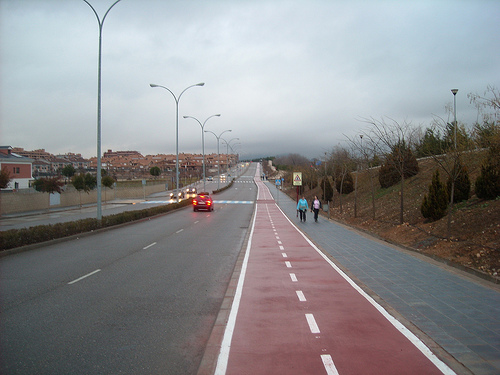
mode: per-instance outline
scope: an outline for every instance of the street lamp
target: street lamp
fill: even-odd
[[[230,132],[233,130],[229,129],[220,133],[218,137],[214,132],[206,130],[203,132],[208,132],[213,134],[216,138],[217,140],[217,144],[218,162],[218,189],[219,191],[220,177],[220,160],[219,143],[220,137],[226,132]]]
[[[452,94],[453,92],[454,98],[454,135],[455,141],[454,139],[455,148],[455,152],[457,148],[457,128],[456,109],[456,95],[458,91],[458,89],[451,89]]]
[[[221,139],[226,143],[226,158],[228,165],[228,172],[230,169],[229,157],[228,153],[229,155],[230,142],[234,140],[239,140],[239,138],[232,138],[231,140],[227,141],[225,139]]]
[[[102,40],[102,31],[104,22],[106,17],[109,12],[120,0],[115,1],[108,9],[101,21],[98,14],[94,8],[87,0],[82,0],[87,3],[94,13],[97,19],[99,27],[99,36],[98,59],[98,92],[97,115],[97,220],[101,221],[102,217],[102,200],[101,177],[101,74]]]
[[[210,118],[215,117],[219,117],[222,115],[218,114],[214,114],[216,115],[209,116],[203,123],[203,125],[197,118],[190,116],[183,116],[184,119],[190,118],[195,120],[200,124],[202,132],[202,144],[203,162],[202,166],[203,178],[203,190],[205,193],[206,189],[206,184],[205,165],[205,161],[204,140],[204,127],[206,123]]]
[[[178,193],[179,185],[179,162],[178,139],[178,128],[179,128],[178,124],[179,102],[182,94],[190,88],[197,86],[204,86],[204,83],[199,83],[187,87],[180,93],[177,98],[174,93],[168,88],[164,86],[155,84],[149,84],[153,88],[157,87],[165,89],[172,94],[176,103],[176,187],[175,191],[176,201],[179,202],[179,197]]]

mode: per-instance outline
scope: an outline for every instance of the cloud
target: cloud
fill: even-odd
[[[359,118],[388,116],[428,127],[434,113],[446,117],[445,106],[454,100],[449,89],[457,87],[457,116],[470,126],[478,115],[465,96],[470,92],[483,92],[488,84],[499,86],[500,72],[497,16],[500,11],[500,4],[493,1],[423,1],[419,2],[295,0],[289,1],[174,1],[146,0],[141,2],[121,1],[108,13],[103,28],[102,82],[102,150],[136,150],[148,154],[175,152],[175,100],[166,90],[149,88],[150,82],[166,86],[178,95],[187,86],[200,82],[207,85],[186,90],[179,102],[179,151],[201,152],[201,129],[195,122],[183,119],[181,115],[191,115],[202,121],[212,114],[221,113],[221,118],[210,119],[206,128],[217,133],[232,128],[231,137],[240,137],[238,151],[244,155],[298,153],[315,158],[345,140],[344,136],[359,133],[366,125]],[[97,81],[97,19],[85,2],[1,0],[1,111],[2,143],[29,149],[44,148],[51,152],[79,152],[88,157],[96,155]],[[102,16],[113,1],[95,1],[96,10]],[[206,137],[207,153],[216,151],[215,137]]]

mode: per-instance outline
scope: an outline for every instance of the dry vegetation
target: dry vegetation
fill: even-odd
[[[386,240],[409,247],[422,253],[471,268],[499,279],[500,265],[500,199],[486,201],[478,199],[473,192],[469,200],[455,205],[453,212],[450,237],[447,239],[447,217],[432,223],[426,221],[419,211],[424,196],[427,192],[434,172],[438,167],[435,161],[431,158],[419,161],[420,172],[415,176],[405,180],[404,224],[399,225],[400,194],[398,185],[385,189],[381,189],[378,180],[378,173],[375,173],[376,201],[376,219],[372,219],[372,208],[369,176],[367,171],[361,171],[358,176],[357,211],[357,218],[354,217],[354,209],[355,193],[344,195],[342,199],[342,214],[339,205],[339,197],[336,191],[330,213],[332,218],[372,233]],[[464,154],[463,163],[468,166],[471,183],[476,180],[484,156],[477,153]],[[314,194],[321,195],[320,187],[311,190],[305,187],[305,195],[309,200]],[[441,181],[446,182],[446,174],[441,170]],[[290,194],[295,197],[295,189],[289,189]]]

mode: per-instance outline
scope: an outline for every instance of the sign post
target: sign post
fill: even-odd
[[[298,204],[299,196],[299,187],[302,186],[302,172],[293,172],[293,186],[296,186],[296,192],[297,194],[296,201]],[[297,211],[297,215],[298,217],[298,213]]]

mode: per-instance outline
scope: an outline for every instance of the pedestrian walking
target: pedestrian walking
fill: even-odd
[[[314,199],[311,205],[311,211],[314,212],[314,219],[316,223],[318,221],[318,217],[319,211],[322,205],[321,206],[321,202],[316,195],[315,197],[314,195]]]
[[[300,217],[300,221],[306,221],[306,213],[309,208],[308,203],[304,196],[302,196],[302,198],[298,201],[297,208],[298,212],[299,210]]]

